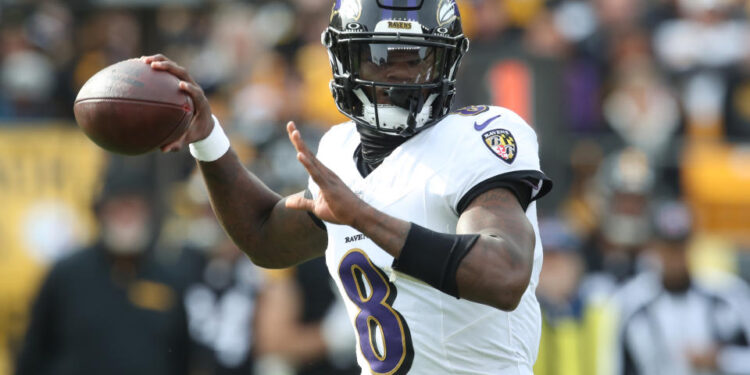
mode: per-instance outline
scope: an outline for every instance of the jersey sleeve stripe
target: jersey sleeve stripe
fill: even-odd
[[[525,211],[530,203],[546,195],[552,188],[552,182],[543,172],[535,170],[521,170],[501,174],[494,176],[479,183],[474,186],[461,198],[456,206],[456,212],[460,215],[476,197],[489,190],[496,188],[506,188],[514,194]]]

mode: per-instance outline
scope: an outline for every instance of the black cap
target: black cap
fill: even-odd
[[[144,198],[152,208],[156,200],[158,190],[155,164],[153,159],[155,155],[151,154],[140,156],[123,156],[111,154],[108,162],[108,166],[103,177],[104,182],[101,190],[95,201],[95,209],[100,208],[102,203],[117,197],[126,196],[139,196]]]

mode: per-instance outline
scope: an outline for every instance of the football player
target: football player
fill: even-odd
[[[536,134],[520,117],[507,109],[480,105],[449,112],[455,93],[455,76],[461,59],[468,49],[468,40],[463,36],[458,9],[453,0],[335,0],[330,24],[321,37],[329,53],[334,78],[330,86],[338,108],[352,121],[332,127],[322,139],[316,156],[305,144],[293,122],[287,124],[288,135],[310,177],[308,191],[284,198],[273,192],[240,164],[199,86],[182,67],[160,55],[142,58],[154,68],[169,71],[181,79],[180,88],[192,96],[197,108],[186,136],[162,149],[169,152],[188,144],[209,189],[213,208],[227,232],[257,265],[274,268],[287,267],[324,254],[330,273],[344,298],[357,339],[357,355],[363,374],[531,374],[540,336],[540,310],[534,294],[542,261],[534,201],[545,194],[552,185],[540,170]]]

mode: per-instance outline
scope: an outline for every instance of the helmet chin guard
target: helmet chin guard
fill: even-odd
[[[330,86],[338,110],[359,124],[390,135],[410,136],[436,123],[448,114],[455,95],[455,76],[462,57],[468,49],[468,41],[462,33],[458,8],[453,0],[418,1],[404,0],[336,0],[329,27],[322,33],[322,41],[328,50],[333,76]]]
[[[373,105],[361,89],[355,89],[354,92],[358,99],[362,102],[363,108],[363,112],[362,119],[370,126],[386,132],[408,135],[414,134],[428,123],[432,110],[432,104],[438,95],[436,94],[431,94],[422,106],[420,111],[415,116],[412,111],[402,106],[391,104],[383,104]]]

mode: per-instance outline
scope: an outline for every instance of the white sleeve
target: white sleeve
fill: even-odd
[[[474,197],[499,183],[506,181],[521,181],[531,187],[531,201],[539,198],[547,193],[551,187],[551,181],[541,172],[538,152],[539,148],[535,131],[521,117],[506,109],[491,106],[491,110],[472,117],[473,125],[460,127],[462,131],[457,136],[457,159],[451,173],[451,191],[449,195],[451,205],[459,214]]]

